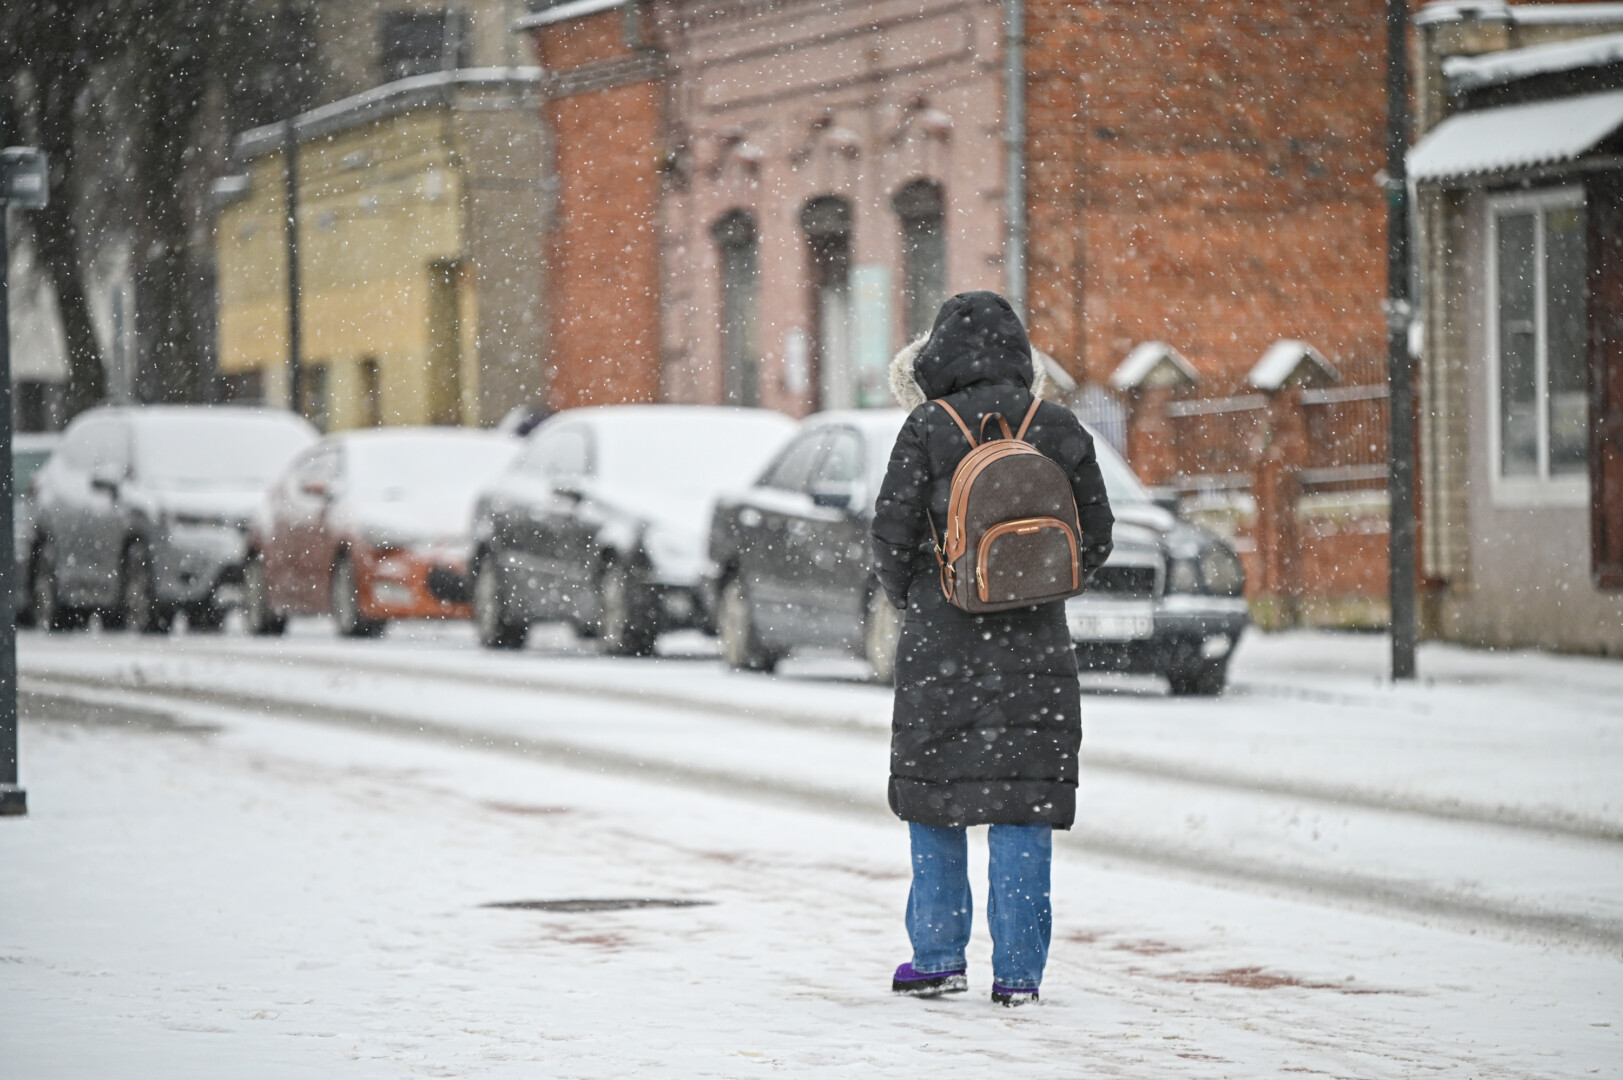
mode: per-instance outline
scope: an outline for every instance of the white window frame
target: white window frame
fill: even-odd
[[[1547,365],[1548,338],[1544,216],[1550,209],[1587,209],[1583,188],[1577,184],[1531,191],[1491,196],[1485,205],[1486,273],[1485,285],[1488,385],[1487,410],[1489,487],[1493,503],[1506,506],[1546,506],[1588,508],[1591,494],[1587,468],[1582,474],[1549,476],[1549,411]],[[1535,211],[1535,265],[1536,325],[1535,386],[1537,391],[1538,455],[1539,475],[1532,477],[1507,477],[1502,474],[1501,447],[1503,419],[1500,390],[1498,266],[1498,224],[1503,215]]]

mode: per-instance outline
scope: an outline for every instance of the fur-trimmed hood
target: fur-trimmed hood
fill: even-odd
[[[889,384],[897,403],[910,412],[928,400],[973,386],[1011,383],[1030,388],[1035,397],[1052,397],[1053,383],[1034,356],[1023,328],[1005,299],[991,292],[974,292],[955,295],[944,304],[930,333],[915,339],[894,356],[889,369]]]

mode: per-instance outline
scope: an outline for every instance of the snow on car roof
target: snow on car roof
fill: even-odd
[[[597,476],[604,480],[661,487],[714,491],[732,487],[753,475],[798,427],[793,419],[775,410],[719,406],[649,404],[582,408],[561,413],[537,429],[531,439],[571,421],[584,422],[597,433],[593,450]]]
[[[643,425],[649,423],[703,424],[720,419],[743,422],[757,421],[764,426],[775,425],[786,429],[795,425],[794,420],[785,414],[771,409],[733,406],[684,404],[628,404],[624,405],[589,406],[566,410],[549,419],[549,423],[561,422],[565,419],[583,421],[596,425]]]

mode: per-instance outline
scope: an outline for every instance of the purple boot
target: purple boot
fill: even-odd
[[[966,992],[967,988],[967,978],[965,970],[931,973],[922,973],[915,970],[910,962],[898,967],[893,978],[892,989],[894,993],[923,998],[935,997],[950,993]]]
[[[1035,988],[1011,988],[1002,986],[994,981],[991,992],[991,999],[994,1003],[1009,1007],[1016,1007],[1036,1003],[1039,999],[1039,991]]]

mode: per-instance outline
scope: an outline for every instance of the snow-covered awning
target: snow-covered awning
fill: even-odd
[[[1423,185],[1487,173],[1517,170],[1572,161],[1595,148],[1623,124],[1623,89],[1554,100],[1463,112],[1447,118],[1410,150],[1406,158],[1410,179]]]

